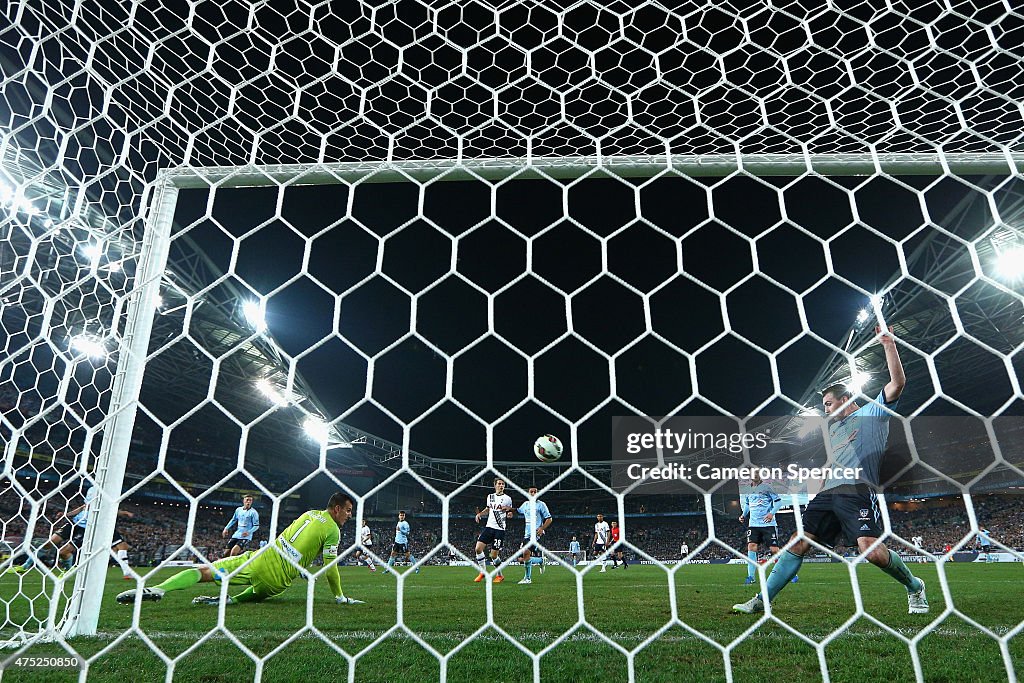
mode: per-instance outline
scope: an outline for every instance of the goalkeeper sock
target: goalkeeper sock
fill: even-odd
[[[748,576],[751,580],[754,578],[756,572],[757,556],[757,552],[748,550],[747,557],[749,561],[747,566]]]
[[[191,586],[199,582],[201,578],[201,574],[199,570],[195,569],[186,569],[160,583],[154,587],[166,591],[174,591],[183,589]]]
[[[889,549],[889,565],[880,569],[889,575],[905,586],[908,592],[915,592],[920,590],[920,582],[913,575],[898,554]]]
[[[254,588],[250,586],[246,590],[239,594],[228,598],[228,604],[235,604],[253,601],[257,600],[257,597],[255,593]]]
[[[780,554],[780,557],[768,578],[766,583],[768,596],[769,600],[773,600],[778,593],[783,589],[798,572],[803,560],[802,556],[797,555],[787,550]]]

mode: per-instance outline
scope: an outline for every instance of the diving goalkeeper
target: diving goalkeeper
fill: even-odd
[[[327,580],[338,604],[360,604],[364,602],[344,596],[336,561],[340,539],[340,528],[353,514],[353,501],[348,495],[339,492],[332,495],[325,510],[311,510],[304,513],[278,535],[269,548],[259,554],[249,551],[236,556],[222,558],[211,565],[181,571],[156,586],[141,589],[141,600],[146,601],[160,601],[166,592],[181,590],[201,582],[220,581],[237,570],[229,579],[229,583],[248,586],[244,591],[228,598],[228,605],[263,600],[282,594],[300,574],[300,568],[308,568],[319,554],[323,554]],[[132,604],[138,588],[119,593],[116,599],[120,604]],[[200,596],[193,599],[193,604],[219,604],[220,596]]]

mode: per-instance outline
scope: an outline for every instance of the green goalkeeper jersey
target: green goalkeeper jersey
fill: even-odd
[[[269,549],[254,560],[252,570],[268,586],[285,590],[300,573],[295,564],[307,569],[322,551],[325,565],[331,565],[326,573],[333,593],[337,597],[342,595],[337,565],[332,565],[337,556],[341,530],[326,510],[311,510],[304,513],[280,533],[273,543],[274,549]]]

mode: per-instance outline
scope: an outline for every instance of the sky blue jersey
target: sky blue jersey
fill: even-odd
[[[395,537],[394,542],[398,544],[406,544],[410,541],[408,539],[411,528],[407,521],[400,521],[396,524]]]
[[[255,508],[251,508],[247,510],[242,507],[237,507],[233,516],[226,526],[224,531],[230,531],[233,527],[237,527],[231,538],[238,539],[252,539],[255,532],[259,527],[259,515]]]
[[[527,500],[518,508],[518,512],[525,517],[525,525],[524,538],[531,537],[535,529],[539,529],[543,522],[552,516],[545,502],[539,500],[535,501]]]
[[[740,495],[740,499],[743,515],[746,519],[748,527],[777,527],[777,522],[774,516],[783,503],[782,499],[772,488],[770,484],[762,481],[749,493]],[[771,522],[765,522],[764,517],[769,514],[773,515]]]
[[[95,496],[95,486],[90,486],[84,494],[84,506],[72,519],[72,524],[80,527],[85,528],[87,523],[89,508]]]
[[[891,416],[883,407],[891,409],[897,405],[898,399],[892,402],[886,402],[883,387],[875,401],[860,407],[844,419],[832,422],[829,426],[829,434],[832,450],[832,468],[862,468],[861,476],[854,482],[848,479],[834,478],[826,480],[822,491],[852,483],[865,483],[878,486],[881,460],[884,454],[889,432],[889,420]]]

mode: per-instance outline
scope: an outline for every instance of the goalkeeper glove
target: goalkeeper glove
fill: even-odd
[[[348,605],[365,604],[364,601],[359,600],[348,597],[342,596],[337,596],[336,599],[336,603],[339,604]]]

